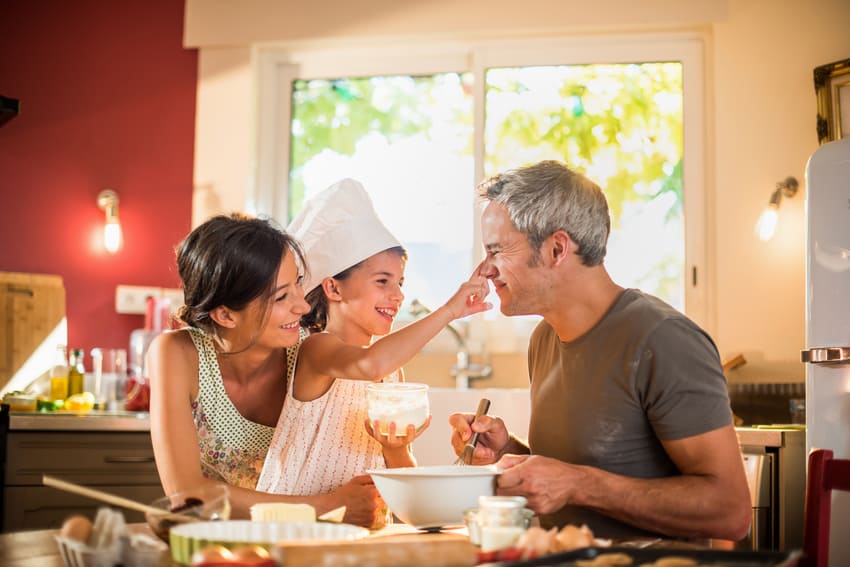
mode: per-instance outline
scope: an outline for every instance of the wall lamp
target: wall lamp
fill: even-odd
[[[756,224],[755,230],[758,238],[764,241],[770,240],[774,235],[778,219],[778,210],[783,197],[792,197],[797,193],[799,185],[796,178],[789,176],[784,180],[777,183],[775,189],[771,195],[768,205],[761,214]]]
[[[122,246],[123,241],[122,230],[118,214],[118,210],[119,198],[116,192],[110,189],[104,189],[97,195],[97,204],[99,208],[105,212],[105,221],[103,235],[103,243],[106,250],[110,253],[116,253]]]

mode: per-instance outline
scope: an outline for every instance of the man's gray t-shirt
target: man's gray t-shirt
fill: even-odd
[[[640,478],[668,477],[680,474],[659,440],[677,440],[709,432],[732,423],[727,387],[716,347],[709,336],[685,316],[659,299],[630,288],[621,294],[601,320],[584,335],[569,343],[561,342],[551,326],[543,320],[533,332],[528,350],[530,376],[531,412],[529,443],[532,454],[555,458],[565,462],[596,467],[617,474]],[[598,537],[645,536],[647,532],[584,508],[567,506],[556,513],[540,516],[543,527],[587,523]]]

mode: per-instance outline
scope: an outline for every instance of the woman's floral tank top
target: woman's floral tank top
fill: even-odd
[[[274,428],[248,420],[241,415],[228,396],[225,390],[212,337],[200,329],[190,328],[188,330],[198,352],[199,364],[199,395],[192,403],[192,413],[198,436],[202,471],[205,477],[235,486],[253,489],[256,485],[274,433]],[[287,380],[291,383],[299,345],[287,348]]]

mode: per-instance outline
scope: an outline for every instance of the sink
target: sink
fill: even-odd
[[[463,412],[474,413],[481,398],[486,397],[492,402],[488,414],[501,417],[510,431],[523,439],[527,438],[530,409],[529,392],[528,388],[487,388],[464,390],[459,390],[452,388],[429,388],[429,400],[432,419],[429,427],[414,443],[414,454],[420,466],[444,465],[453,463],[456,458],[450,442],[452,430],[447,420],[452,413]]]

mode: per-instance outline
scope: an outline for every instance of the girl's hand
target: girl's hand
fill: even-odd
[[[455,294],[447,301],[445,305],[451,312],[454,319],[461,318],[470,315],[488,310],[492,308],[492,304],[485,300],[490,291],[488,280],[481,276],[474,274],[469,280],[463,283]]]
[[[395,450],[407,447],[419,436],[425,431],[430,424],[431,420],[431,415],[429,415],[424,424],[417,430],[413,424],[409,424],[406,429],[406,435],[397,435],[397,424],[391,421],[388,426],[386,435],[381,433],[381,422],[377,420],[371,423],[366,419],[365,426],[369,434],[380,443],[385,450]]]

